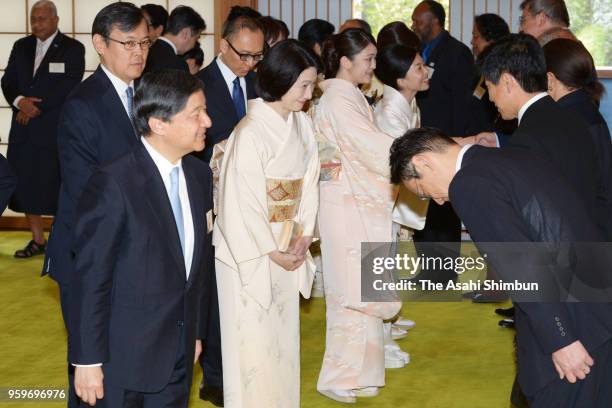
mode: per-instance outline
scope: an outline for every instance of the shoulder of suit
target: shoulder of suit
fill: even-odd
[[[59,36],[61,35],[62,46],[73,47],[78,47],[83,49],[83,51],[85,47],[84,47],[83,43],[82,43],[76,39],[70,37],[60,32],[58,35]]]
[[[75,103],[84,103],[88,104],[92,102],[101,101],[100,97],[104,95],[110,87],[102,81],[95,72],[76,86],[69,95],[65,102],[66,104]],[[110,84],[111,88],[112,84]]]

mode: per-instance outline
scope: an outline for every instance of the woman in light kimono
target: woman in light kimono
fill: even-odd
[[[388,155],[393,138],[379,130],[374,123],[372,110],[358,86],[371,80],[375,66],[376,46],[372,36],[359,29],[349,29],[331,38],[326,44],[323,55],[327,80],[321,83],[323,93],[315,112],[315,128],[320,139],[321,177],[320,187],[321,199],[319,216],[327,317],[326,350],[317,386],[318,391],[329,398],[342,402],[352,403],[359,397],[376,396],[384,381],[383,320],[393,317],[401,305],[397,302],[362,302],[361,297],[361,242],[391,242],[391,214],[397,191],[389,182]]]
[[[312,240],[319,203],[318,183],[319,173],[318,151],[311,120],[301,109],[311,97],[317,74],[319,62],[315,54],[294,40],[285,40],[273,47],[259,65],[256,85],[260,99],[250,101],[248,112],[228,139],[221,166],[218,191],[218,216],[214,227],[215,263],[219,298],[225,407],[253,407],[288,408],[300,406],[300,371],[299,292],[306,298],[310,297],[314,267],[308,248]]]
[[[376,57],[377,63],[375,74],[384,85],[383,98],[379,101],[374,110],[375,122],[381,130],[394,138],[402,137],[407,130],[420,127],[420,112],[416,102],[415,96],[417,92],[429,89],[428,72],[422,59],[415,48],[400,44],[392,44],[380,49]],[[400,185],[398,198],[393,209],[393,239],[411,240],[413,231],[423,229],[425,222],[428,205],[428,201],[423,201],[404,187]],[[397,343],[393,340],[391,323],[384,323],[385,337],[385,362],[387,368],[396,368],[404,366],[396,363],[400,359],[406,363],[410,360],[408,353],[402,351]],[[415,326],[413,321],[398,318],[398,322],[403,323],[410,327]]]

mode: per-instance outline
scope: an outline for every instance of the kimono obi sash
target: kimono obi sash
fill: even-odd
[[[294,218],[298,210],[302,194],[303,179],[280,179],[266,178],[267,205],[268,207],[268,221],[272,223],[277,222],[283,222]]]

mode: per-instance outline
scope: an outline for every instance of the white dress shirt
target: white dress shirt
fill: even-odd
[[[127,95],[126,91],[128,87],[134,88],[134,81],[132,80],[129,85],[119,78],[112,73],[102,63],[100,66],[111,82],[120,98],[125,110],[129,118],[128,104]]]
[[[163,41],[170,45],[172,48],[175,54],[178,55],[178,52],[176,46],[168,39],[162,36],[161,35],[158,39]]]
[[[185,249],[184,258],[186,273],[186,280],[188,279],[190,272],[193,257],[194,245],[194,229],[193,220],[185,176],[182,167],[182,160],[179,160],[177,164],[173,164],[153,148],[147,141],[145,137],[140,138],[149,154],[153,160],[159,171],[161,176],[169,198],[170,200],[170,191],[171,187],[170,174],[175,167],[179,167],[179,195],[181,203],[181,207],[183,216],[184,241]]]
[[[226,83],[229,92],[230,98],[232,98],[233,90],[233,82],[237,76],[222,60],[220,55],[216,58],[216,62]],[[244,77],[240,77],[239,81],[242,89],[245,103],[245,112],[249,111],[248,110],[247,96],[246,85],[246,81]]]
[[[461,168],[463,158],[466,152],[469,148],[473,146],[472,144],[467,144],[462,147],[458,155],[456,162],[455,173],[459,171]]]
[[[57,29],[50,37],[43,41],[37,38],[36,40],[35,63],[34,62],[33,76],[35,76],[37,71],[49,48],[58,33]],[[13,104],[18,110],[19,108],[18,102],[25,96],[19,95],[14,99]],[[38,53],[40,49],[40,55]]]

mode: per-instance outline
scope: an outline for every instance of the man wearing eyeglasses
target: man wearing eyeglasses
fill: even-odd
[[[42,275],[48,274],[59,283],[61,304],[64,323],[68,323],[69,283],[74,273],[72,231],[75,220],[76,207],[82,192],[93,172],[101,165],[115,159],[131,150],[139,141],[131,120],[134,79],[141,77],[150,44],[146,22],[140,9],[128,2],[115,2],[101,10],[95,17],[92,28],[93,45],[100,58],[101,63],[93,74],[75,88],[66,100],[60,117],[58,129],[58,148],[62,182],[60,190],[57,214],[49,239]],[[72,378],[70,374],[70,398],[74,398]]]
[[[220,45],[220,54],[210,64],[196,75],[203,82],[207,103],[208,113],[212,121],[212,126],[207,132],[207,142],[204,151],[196,155],[210,163],[214,145],[227,139],[237,124],[246,114],[248,100],[256,97],[252,70],[264,55],[264,37],[262,25],[247,13],[254,11],[246,7],[235,6],[229,14],[237,17],[228,20],[224,23]],[[209,401],[217,406],[223,406],[223,386],[220,330],[218,304],[215,287],[213,286],[206,348],[202,354],[200,361],[204,374],[204,378],[200,388],[200,398]]]
[[[187,63],[179,56],[194,48],[200,36],[201,32],[205,30],[206,26],[205,22],[199,14],[189,6],[177,6],[170,14],[164,34],[152,46],[148,54],[145,70],[145,72],[152,72],[167,69],[174,69],[183,71],[189,73],[189,69]]]
[[[521,16],[519,17],[520,31],[526,34],[529,34],[536,38],[542,46],[548,42],[555,38],[566,38],[576,40],[575,36],[569,29],[570,21],[568,11],[564,0],[525,0],[520,4]]]

